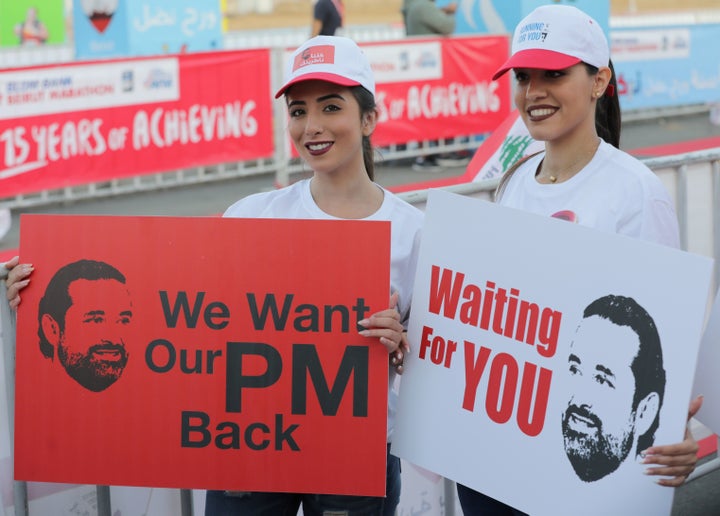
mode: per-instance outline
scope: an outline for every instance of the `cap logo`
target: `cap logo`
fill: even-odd
[[[549,24],[542,22],[532,22],[534,23],[529,23],[522,27],[518,35],[518,44],[533,42],[544,42],[549,32]]]
[[[335,47],[332,45],[317,45],[319,46],[308,47],[296,56],[293,65],[293,72],[297,71],[300,68],[311,65],[324,64],[335,64]]]

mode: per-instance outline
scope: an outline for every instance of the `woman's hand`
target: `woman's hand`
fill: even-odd
[[[21,300],[20,291],[28,285],[30,281],[29,276],[35,268],[30,264],[19,264],[19,257],[16,256],[2,266],[8,271],[7,274],[6,284],[7,290],[6,295],[11,309],[16,309]]]
[[[404,355],[404,351],[409,350],[403,326],[400,322],[400,315],[397,309],[397,305],[399,294],[396,292],[391,295],[390,299],[389,308],[376,313],[358,322],[358,324],[366,329],[359,332],[362,336],[379,338],[380,343],[384,345],[391,356],[391,364],[395,367],[398,372],[402,372],[402,368]]]
[[[694,470],[698,459],[697,454],[699,448],[690,430],[686,427],[685,438],[683,442],[671,445],[651,447],[641,453],[644,464],[655,464],[659,466],[646,469],[646,475],[658,475],[671,478],[661,478],[657,480],[658,484],[670,487],[677,487],[683,484],[687,478]],[[691,402],[688,414],[688,421],[697,413],[701,406],[703,398],[699,396]]]

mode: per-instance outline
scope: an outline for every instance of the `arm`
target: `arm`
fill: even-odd
[[[664,486],[675,487],[682,485],[694,470],[697,462],[698,445],[689,429],[686,429],[684,441],[678,444],[651,447],[641,453],[644,464],[654,464],[658,466],[646,468],[645,474],[653,476],[672,477],[657,479],[657,483]],[[697,413],[702,404],[702,396],[691,401],[688,414],[688,421]]]

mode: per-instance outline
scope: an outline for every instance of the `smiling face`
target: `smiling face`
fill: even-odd
[[[595,135],[595,94],[599,91],[604,91],[605,72],[592,76],[582,62],[569,68],[559,71],[525,68],[513,69],[515,79],[514,90],[515,104],[532,137],[536,140],[550,142],[568,140],[572,141],[579,136],[586,137]]]
[[[361,115],[359,105],[350,88],[318,80],[307,80],[294,85],[285,93],[290,118],[288,127],[290,136],[299,154],[316,173],[356,173],[364,170],[362,146],[363,136],[369,136],[374,129],[376,121],[375,113]]]
[[[64,326],[63,330],[50,315],[45,315],[43,321],[43,330],[57,350],[58,359],[70,376],[87,389],[97,392],[104,390],[119,379],[128,361],[128,353],[126,349],[126,334],[132,319],[132,305],[126,285],[114,279],[91,280],[77,279],[70,284],[68,290],[72,303],[65,314]]]
[[[640,344],[637,334],[628,326],[619,326],[599,316],[592,316],[583,320],[572,343],[568,361],[570,377],[570,390],[572,394],[562,420],[562,428],[566,453],[577,475],[586,482],[597,480],[616,470],[627,457],[634,446],[635,434],[636,407],[633,403],[635,388],[635,379],[631,366],[638,352]]]

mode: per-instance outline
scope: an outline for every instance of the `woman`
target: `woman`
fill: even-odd
[[[678,224],[671,199],[659,180],[644,164],[618,149],[620,132],[620,109],[607,41],[598,23],[577,8],[563,5],[546,5],[536,9],[520,22],[514,33],[511,58],[495,73],[494,80],[512,69],[515,77],[514,101],[532,137],[545,143],[544,151],[523,160],[505,174],[496,193],[497,203],[543,215],[562,218],[590,227],[679,248]],[[682,443],[639,450],[644,464],[656,465],[645,470],[647,474],[657,476],[659,485],[680,486],[696,466],[698,446],[688,430]],[[459,484],[458,494],[465,515],[518,515],[524,513]],[[700,409],[701,399],[691,402],[690,417]]]
[[[289,115],[288,132],[299,154],[313,171],[312,177],[279,190],[252,195],[238,201],[227,209],[224,217],[391,220],[391,295],[389,308],[359,323],[368,328],[361,335],[378,338],[392,356],[396,369],[402,366],[401,344],[404,340],[404,326],[408,319],[422,220],[421,212],[373,182],[374,162],[370,137],[377,123],[378,112],[374,101],[375,85],[369,61],[354,41],[343,37],[319,36],[309,40],[294,52],[288,63],[286,81],[275,97],[284,96]],[[387,465],[386,498],[286,493],[232,493],[213,491],[207,492],[206,515],[244,514],[295,515],[300,504],[306,516],[337,512],[352,515],[393,515],[399,500],[400,482],[399,459],[388,454]],[[388,444],[391,436],[397,395],[391,387],[389,394],[388,423]],[[391,367],[389,383],[392,387],[396,371]]]

